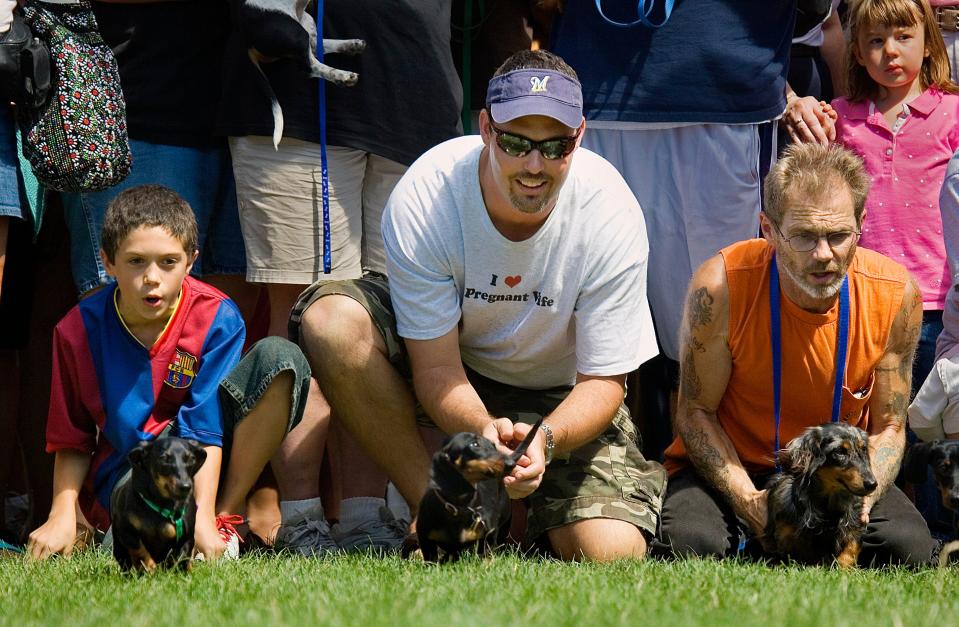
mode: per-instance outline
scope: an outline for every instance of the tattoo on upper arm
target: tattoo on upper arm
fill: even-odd
[[[712,319],[712,306],[714,299],[705,287],[701,287],[690,295],[689,304],[689,319],[691,328],[708,325]]]

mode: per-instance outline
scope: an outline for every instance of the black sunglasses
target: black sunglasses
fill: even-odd
[[[577,129],[575,135],[547,139],[540,141],[535,141],[520,135],[514,134],[498,128],[490,120],[490,125],[495,134],[496,144],[508,155],[514,157],[523,157],[533,150],[538,150],[546,160],[555,160],[565,157],[571,153],[575,147],[581,129]]]

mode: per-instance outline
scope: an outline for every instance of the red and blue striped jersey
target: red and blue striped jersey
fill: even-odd
[[[221,291],[190,277],[185,278],[177,307],[160,338],[147,350],[127,329],[115,308],[115,284],[83,300],[58,323],[54,333],[53,369],[47,431],[47,453],[69,448],[92,454],[92,463],[81,494],[81,507],[91,523],[102,529],[109,525],[110,495],[116,483],[129,467],[126,455],[141,440],[153,439],[175,418],[175,434],[208,445],[223,446],[223,424],[218,385],[238,363],[244,343],[245,327],[238,309]]]

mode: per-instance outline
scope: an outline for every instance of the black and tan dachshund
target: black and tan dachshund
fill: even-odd
[[[933,476],[940,493],[942,505],[952,511],[959,512],[959,440],[938,440],[934,441],[917,443],[908,448],[904,464],[904,475],[907,481],[916,484],[925,483],[929,466],[933,469]],[[959,554],[959,541],[953,541],[945,545],[940,552],[940,565],[944,565],[948,562],[955,563]],[[959,535],[959,525],[956,530]]]
[[[174,437],[166,437],[141,443],[127,455],[131,465],[131,477],[114,491],[111,506],[111,514],[113,529],[113,554],[123,570],[153,571],[158,567],[179,567],[185,570],[190,570],[193,549],[196,508],[194,493],[194,476],[206,460],[206,452],[197,442]]]
[[[508,455],[500,452],[490,440],[482,436],[466,432],[456,434],[448,438],[440,450],[433,456],[430,485],[421,502],[417,519],[417,537],[424,561],[432,562],[456,561],[462,552],[475,548],[480,552],[502,543],[508,530],[510,517],[510,506],[503,480],[513,469],[528,447],[542,423],[540,419],[513,453]]]
[[[779,454],[782,471],[767,483],[769,516],[765,535],[772,541],[774,553],[779,557],[807,564],[828,564],[835,561],[841,569],[856,566],[861,546],[860,539],[866,527],[861,518],[864,498],[878,487],[870,466],[867,432],[842,422],[812,427],[796,438]]]

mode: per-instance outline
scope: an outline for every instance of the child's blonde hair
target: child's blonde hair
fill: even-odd
[[[924,33],[924,44],[930,55],[924,58],[919,78],[922,90],[934,86],[944,93],[959,93],[959,87],[950,79],[950,64],[936,18],[927,0],[854,0],[850,5],[848,15],[850,34],[846,57],[847,83],[850,101],[875,100],[879,94],[879,87],[856,58],[859,35],[862,29],[872,25],[903,27],[922,25]]]

